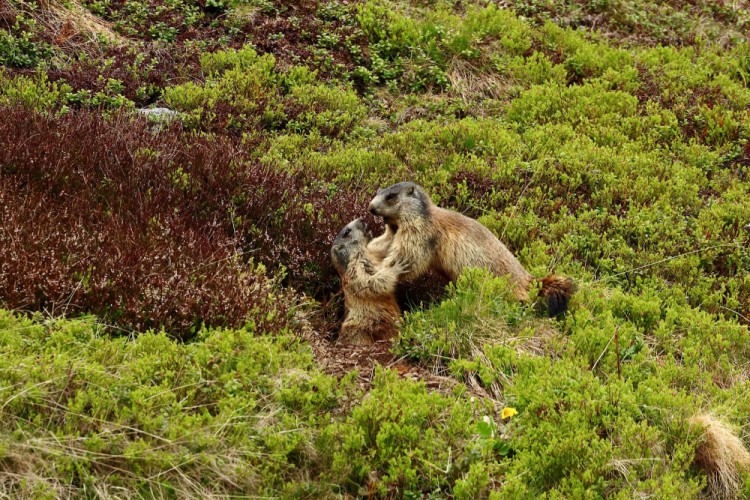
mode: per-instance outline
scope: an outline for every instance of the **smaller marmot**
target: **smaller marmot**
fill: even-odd
[[[405,270],[400,260],[393,260],[386,266],[379,265],[380,260],[374,260],[366,248],[372,236],[362,219],[356,219],[343,228],[334,240],[331,250],[332,261],[341,278],[346,312],[339,338],[342,343],[366,345],[378,340],[388,339],[397,335],[400,321],[400,310],[395,298],[395,292],[399,277]]]
[[[496,275],[509,277],[514,288],[515,296],[521,300],[528,300],[531,284],[536,280],[497,237],[479,222],[456,212],[435,206],[429,196],[421,186],[410,182],[402,182],[380,190],[369,206],[370,213],[383,218],[386,225],[384,234],[372,240],[367,247],[374,260],[382,260],[385,267],[396,261],[409,262],[410,268],[399,280],[413,280],[431,268],[455,282],[465,268],[473,267],[487,269]],[[566,311],[574,289],[572,279],[560,276],[552,275],[539,280],[542,285],[539,295],[544,296],[550,316],[556,316]]]

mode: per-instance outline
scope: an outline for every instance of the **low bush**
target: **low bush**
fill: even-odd
[[[56,122],[25,110],[5,108],[4,113],[14,118],[3,122],[2,192],[3,233],[12,235],[1,257],[3,300],[10,307],[70,314],[92,312],[126,329],[166,328],[172,335],[188,335],[203,323],[210,325],[237,324],[246,319],[260,322],[259,328],[273,330],[287,323],[289,301],[274,302],[273,287],[258,266],[242,258],[242,250],[231,230],[231,170],[237,152],[230,145],[199,141],[186,142],[187,137],[151,135],[147,125],[121,116],[110,122],[92,113],[75,114]],[[26,148],[24,143],[29,136],[38,138],[37,148]]]
[[[0,30],[0,65],[5,65],[19,67],[32,67],[37,65],[44,60],[50,58],[54,52],[50,46],[42,42],[34,42],[28,32],[22,32],[17,35],[8,32],[4,30]]]
[[[240,50],[231,49],[203,56],[200,62],[207,79],[200,83],[191,82],[164,89],[164,99],[171,108],[184,113],[187,125],[198,129],[217,132],[236,131],[252,134],[261,131],[290,131],[300,133],[314,132],[326,136],[338,137],[347,133],[364,118],[365,110],[356,94],[346,89],[332,87],[321,84],[313,85],[315,74],[303,67],[290,68],[287,72],[278,71],[273,55],[258,55],[254,49],[248,46]]]
[[[321,435],[321,441],[330,470],[326,479],[338,485],[334,490],[340,493],[384,497],[394,496],[411,497],[428,495],[443,496],[450,494],[454,484],[474,465],[482,467],[484,484],[495,483],[498,479],[489,477],[489,472],[499,472],[502,456],[494,452],[495,445],[503,443],[499,437],[480,434],[482,415],[489,411],[481,402],[467,403],[462,397],[454,398],[426,391],[423,384],[398,380],[393,372],[379,368],[374,378],[374,387],[345,419],[324,429]],[[491,429],[495,424],[485,424]]]
[[[474,269],[464,273],[442,303],[406,315],[402,334],[395,346],[396,353],[417,360],[439,372],[456,377],[486,397],[494,398],[512,410],[502,428],[510,458],[490,478],[503,474],[502,494],[524,496],[554,492],[566,496],[607,495],[628,492],[698,495],[706,485],[706,472],[716,484],[712,488],[738,488],[738,472],[732,472],[731,480],[717,480],[718,467],[705,468],[702,440],[690,422],[697,409],[713,404],[732,418],[740,418],[749,401],[746,394],[736,400],[739,389],[747,386],[747,327],[730,320],[712,321],[706,313],[666,299],[653,289],[639,296],[588,284],[579,292],[570,314],[557,323],[534,317],[532,310],[514,299],[506,282]],[[738,451],[723,451],[722,469],[743,470],[747,452],[736,435],[720,437]]]
[[[120,497],[307,496],[505,498],[694,497],[718,492],[748,496],[747,438],[740,430],[750,410],[750,265],[748,183],[750,176],[750,48],[739,39],[749,11],[739,3],[687,3],[515,1],[513,10],[475,1],[331,0],[81,0],[0,2],[0,306],[16,313],[0,312],[0,497],[116,496]],[[578,287],[569,314],[552,321],[512,297],[504,280],[473,270],[447,288],[433,275],[398,288],[406,313],[395,353],[346,350],[321,340],[336,328],[341,308],[338,279],[329,261],[330,241],[344,224],[363,215],[376,189],[406,179],[422,184],[436,203],[477,219],[501,239],[535,277],[555,272],[573,277]],[[179,114],[171,123],[154,124],[133,110],[145,106],[173,107]],[[302,338],[310,338],[321,365],[339,374],[367,360],[367,373],[348,373],[339,381],[322,374]],[[386,360],[394,370],[368,368]]]
[[[406,314],[402,331],[394,347],[396,353],[421,361],[435,368],[444,370],[450,366],[451,360],[463,358],[470,359],[481,354],[486,345],[511,343],[520,340],[519,334],[529,327],[533,331],[534,311],[517,301],[507,280],[495,277],[483,270],[469,269],[454,284],[450,284],[443,300],[434,306]]]
[[[7,66],[17,68],[33,68],[49,60],[56,52],[49,39],[44,36],[44,26],[41,26],[35,17],[34,12],[38,7],[35,3],[30,3],[31,9],[26,8],[26,3],[7,2],[0,9],[0,17],[3,27],[0,31],[0,66]]]
[[[23,318],[0,310],[0,378],[6,403],[0,409],[0,448],[0,492],[16,498],[78,496],[92,490],[102,495],[139,496],[268,496],[393,495],[449,495],[457,482],[462,491],[486,491],[505,456],[497,452],[502,441],[483,401],[467,401],[459,387],[455,395],[430,392],[423,383],[399,380],[395,372],[377,369],[373,390],[364,398],[350,375],[339,381],[318,371],[309,349],[286,331],[267,337],[254,328],[201,330],[192,342],[178,342],[162,334],[144,333],[132,339],[114,338],[92,317],[70,320]]]
[[[193,343],[176,342],[163,334],[145,333],[134,340],[113,337],[92,316],[73,321],[29,320],[0,312],[0,382],[4,388],[0,445],[0,492],[18,498],[79,496],[95,490],[100,495],[200,497],[233,494],[277,495],[307,488],[308,470],[318,459],[314,443],[319,427],[328,424],[331,412],[352,388],[316,371],[310,351],[288,332],[278,331],[272,338],[251,327],[234,330],[202,330]]]
[[[487,55],[526,56],[532,47],[532,33],[530,27],[508,10],[500,9],[493,4],[482,7],[469,5],[464,17],[457,16],[444,8],[439,8],[422,16],[401,8],[386,0],[368,0],[358,8],[358,19],[361,27],[370,42],[372,72],[379,82],[394,88],[404,87],[412,91],[444,90],[450,87],[449,67],[453,59],[476,61],[483,66],[482,55]]]
[[[48,77],[44,74],[34,77],[22,75],[14,78],[6,78],[5,74],[0,71],[0,89],[2,93],[0,97],[0,104],[7,107],[23,106],[29,110],[48,113],[59,112],[65,112],[70,101],[74,99],[73,88],[65,83],[50,82]]]
[[[689,4],[654,4],[649,2],[600,0],[588,2],[568,2],[561,0],[538,2],[534,0],[521,0],[513,3],[513,8],[521,15],[540,25],[549,21],[581,31],[596,31],[616,43],[628,45],[694,45],[698,46],[742,44],[743,34],[748,22],[748,11],[747,7],[718,5],[708,2],[697,2]]]
[[[20,108],[4,108],[0,159],[2,232],[10,237],[0,258],[2,299],[8,307],[72,314],[90,312],[127,329],[165,328],[174,335],[188,335],[202,324],[220,326],[240,324],[245,319],[255,321],[260,329],[272,331],[286,325],[294,299],[271,282],[271,276],[324,300],[338,288],[329,255],[330,242],[342,225],[364,213],[364,200],[358,192],[340,189],[302,173],[277,171],[249,160],[238,142],[196,137],[180,132],[178,124],[162,134],[152,134],[147,123],[120,114],[109,120],[94,113],[78,112],[55,120]],[[34,137],[38,147],[27,148],[28,137]]]

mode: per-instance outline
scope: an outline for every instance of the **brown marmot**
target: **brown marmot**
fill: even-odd
[[[397,335],[400,318],[400,310],[395,298],[395,290],[401,273],[406,272],[401,259],[392,259],[387,266],[378,265],[382,259],[374,260],[366,248],[372,236],[362,219],[356,219],[343,228],[334,240],[331,250],[332,261],[341,278],[346,312],[339,338],[340,342],[352,344],[371,344],[376,340],[388,339]]]
[[[385,233],[369,242],[368,249],[375,260],[383,259],[383,266],[391,265],[389,261],[408,261],[410,265],[409,271],[401,275],[400,280],[411,280],[420,276],[431,268],[455,281],[465,268],[474,267],[487,269],[499,276],[508,276],[513,284],[516,297],[521,300],[527,300],[531,284],[536,280],[497,237],[488,229],[477,221],[453,211],[436,207],[422,186],[409,182],[402,182],[380,190],[369,206],[370,213],[383,218],[386,225]],[[545,298],[550,316],[556,316],[566,311],[574,289],[572,279],[560,276],[551,275],[541,279],[540,295]]]

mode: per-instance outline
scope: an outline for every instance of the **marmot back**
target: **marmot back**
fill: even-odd
[[[435,206],[423,188],[413,183],[403,182],[380,190],[369,206],[370,213],[383,217],[386,227],[385,233],[371,242],[368,246],[372,254],[384,259],[384,266],[392,259],[410,261],[410,271],[400,278],[409,280],[420,276],[431,268],[455,281],[465,268],[474,267],[487,269],[496,275],[509,277],[513,285],[516,298],[527,301],[530,287],[535,280],[501,241],[488,229],[477,221],[456,212]],[[542,288],[540,295],[545,297],[550,314],[554,316],[566,311],[573,289],[573,282],[568,278],[551,276],[541,280]]]

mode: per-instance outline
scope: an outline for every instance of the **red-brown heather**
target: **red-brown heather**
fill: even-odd
[[[366,194],[333,189],[323,180],[302,172],[286,172],[261,165],[247,154],[238,140],[230,137],[203,137],[179,130],[178,124],[161,133],[153,133],[148,123],[124,114],[105,119],[97,112],[80,111],[55,120],[20,108],[4,108],[0,131],[0,279],[3,302],[10,308],[71,314],[92,313],[128,331],[162,327],[178,336],[189,336],[199,325],[228,326],[252,319],[261,330],[277,331],[287,324],[295,292],[306,292],[326,302],[338,289],[336,275],[329,263],[329,245],[341,225],[363,212]],[[272,287],[268,280],[282,265],[286,270],[283,286],[272,288],[277,300],[268,297]],[[253,262],[266,265],[268,272],[253,272]]]

